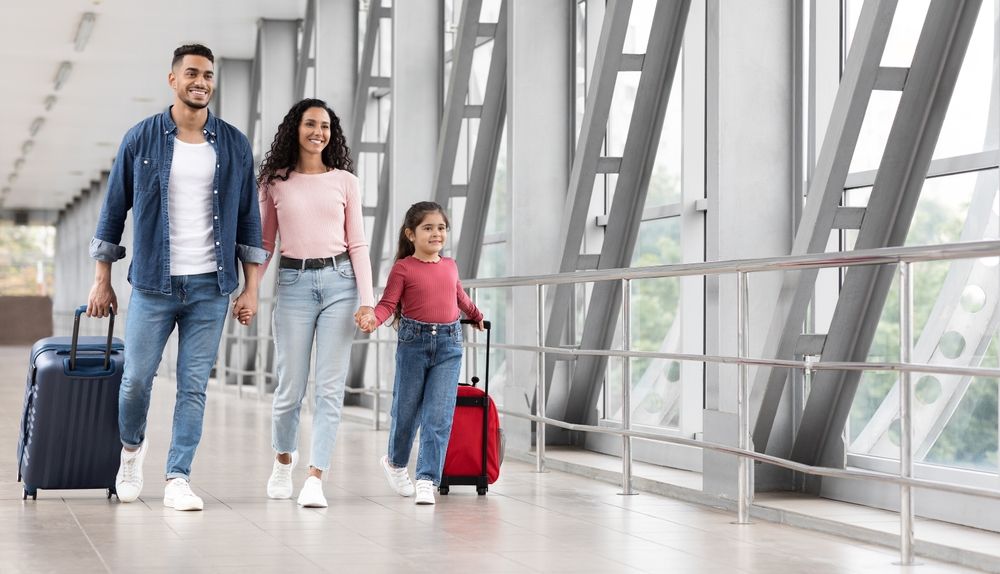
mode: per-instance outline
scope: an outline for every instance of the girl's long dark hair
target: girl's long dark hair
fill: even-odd
[[[438,203],[430,201],[422,201],[411,205],[404,217],[404,221],[400,229],[397,250],[394,261],[398,261],[415,254],[415,245],[407,236],[405,231],[409,230],[415,234],[417,228],[428,214],[436,212],[441,214],[446,226],[450,228],[450,222],[444,210]],[[394,313],[395,317],[393,324],[397,324],[401,315],[401,304],[397,303]]]
[[[287,113],[278,128],[270,148],[261,164],[260,172],[257,180],[259,185],[265,189],[276,179],[287,181],[290,173],[295,167],[299,158],[298,130],[305,110],[316,107],[324,109],[330,117],[330,140],[320,156],[327,167],[354,173],[354,164],[341,125],[340,119],[323,100],[307,98],[295,104]]]

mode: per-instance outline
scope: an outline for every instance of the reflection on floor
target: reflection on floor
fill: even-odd
[[[145,462],[146,486],[141,500],[127,505],[105,499],[101,491],[40,491],[37,501],[22,501],[14,457],[28,348],[0,348],[0,437],[6,437],[10,455],[0,461],[0,572],[361,572],[445,573],[450,572],[736,573],[745,572],[794,573],[970,572],[965,569],[928,560],[913,568],[894,567],[895,551],[762,521],[746,527],[732,524],[732,514],[645,493],[630,497],[620,497],[616,486],[555,471],[536,475],[531,464],[510,460],[505,462],[501,478],[483,498],[470,487],[456,487],[435,506],[420,506],[393,494],[385,483],[377,458],[385,449],[388,432],[344,422],[324,489],[331,506],[326,509],[301,509],[292,501],[267,500],[264,487],[271,468],[269,403],[237,396],[211,388],[204,435],[191,482],[206,503],[205,512],[180,513],[162,506],[163,487],[160,481],[168,443],[173,392],[170,382],[158,380],[149,425],[152,449]],[[304,477],[300,470],[296,477],[296,493]]]

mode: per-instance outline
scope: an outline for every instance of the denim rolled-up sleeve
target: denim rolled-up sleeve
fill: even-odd
[[[120,245],[127,215],[133,204],[133,169],[134,155],[131,145],[133,133],[131,130],[123,139],[115,159],[109,176],[107,188],[94,237],[90,244],[89,253],[92,258],[101,261],[112,262],[122,259],[126,253],[126,249]]]
[[[245,142],[244,163],[244,173],[241,186],[236,236],[236,246],[237,258],[246,263],[264,263],[270,255],[262,246],[262,233],[257,194],[257,188],[254,175],[252,153],[249,148],[249,143]]]

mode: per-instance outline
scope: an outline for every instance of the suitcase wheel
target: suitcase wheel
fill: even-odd
[[[439,493],[442,495],[448,495],[449,493],[450,488],[451,487],[442,485],[443,486],[439,486]]]
[[[487,492],[487,487],[477,487],[477,494],[480,495],[485,495]]]
[[[108,488],[107,491],[107,499],[111,499],[111,498],[114,493],[114,488]]]
[[[30,490],[26,487],[23,491],[23,496],[22,500],[27,500],[28,496],[32,496],[32,500],[37,500],[37,489],[32,489]]]

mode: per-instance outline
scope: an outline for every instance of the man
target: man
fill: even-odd
[[[89,296],[87,315],[103,317],[118,304],[110,279],[111,264],[125,256],[125,248],[119,245],[128,211],[132,209],[134,253],[128,276],[132,291],[126,324],[125,366],[119,399],[119,426],[123,448],[116,483],[117,494],[122,503],[137,500],[143,487],[142,463],[150,445],[145,433],[153,379],[166,343],[176,325],[178,329],[177,388],[172,437],[166,467],[165,506],[180,510],[203,510],[203,501],[189,488],[191,466],[201,435],[208,378],[216,357],[231,294],[238,287],[237,257],[242,263],[245,288],[234,303],[233,312],[246,325],[257,311],[258,267],[269,255],[261,247],[261,228],[254,180],[252,151],[244,134],[211,114],[207,108],[214,91],[214,55],[203,45],[187,45],[176,48],[168,80],[175,97],[172,107],[135,125],[124,137],[115,160],[90,253],[97,260],[95,280]]]

